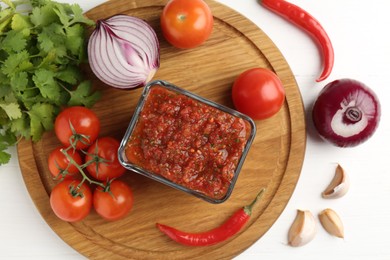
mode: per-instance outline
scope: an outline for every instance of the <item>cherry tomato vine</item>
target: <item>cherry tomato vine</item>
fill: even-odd
[[[95,207],[98,214],[107,220],[116,220],[122,218],[131,210],[133,203],[133,197],[131,189],[127,184],[116,179],[124,174],[126,170],[118,163],[117,153],[120,143],[115,138],[109,137],[98,137],[100,127],[100,123],[96,115],[89,109],[82,107],[72,107],[64,109],[57,117],[55,131],[58,139],[64,146],[57,148],[50,154],[48,162],[50,171],[55,179],[61,181],[53,188],[50,198],[50,204],[55,214],[62,220],[71,222],[83,220],[89,213],[92,207]],[[89,185],[96,187],[93,193],[92,193]],[[82,162],[80,153],[86,158]]]
[[[90,161],[86,161],[84,164],[80,165],[67,153],[69,152],[67,151],[75,149],[71,146],[68,147],[64,149],[61,149],[61,152],[66,156],[69,161],[71,165],[73,165],[77,168],[79,172],[82,176],[82,179],[79,185],[77,186],[81,186],[86,180],[87,182],[88,180],[89,184],[94,184],[101,187],[105,189],[107,188],[105,184],[101,182],[97,181],[96,181],[91,178],[84,172],[84,168],[93,163],[97,160],[101,163],[107,163],[108,161],[103,158],[101,158],[96,155],[96,159]]]

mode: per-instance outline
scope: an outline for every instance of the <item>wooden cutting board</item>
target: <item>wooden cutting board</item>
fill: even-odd
[[[257,135],[243,167],[231,197],[225,202],[216,206],[133,173],[129,172],[123,178],[133,189],[135,202],[132,212],[124,219],[114,222],[103,221],[94,211],[84,221],[77,223],[69,223],[59,220],[52,211],[49,204],[49,194],[56,183],[50,176],[47,165],[48,153],[59,144],[52,132],[46,133],[41,141],[34,143],[23,141],[18,145],[18,156],[25,183],[32,198],[43,217],[53,230],[68,244],[87,257],[93,259],[229,259],[239,254],[263,236],[281,214],[293,192],[299,177],[304,157],[306,137],[304,111],[300,93],[294,77],[287,63],[275,45],[260,29],[242,15],[219,3],[210,0],[206,0],[213,12],[215,23],[211,38],[200,47],[189,50],[179,50],[169,45],[162,36],[159,26],[159,18],[166,0],[114,0],[105,3],[87,12],[87,17],[97,20],[121,13],[139,17],[149,22],[156,31],[161,43],[161,68],[153,79],[163,79],[202,96],[228,106],[232,107],[230,92],[233,81],[244,70],[255,67],[266,67],[276,72],[281,79],[286,90],[286,101],[281,111],[272,118],[262,121],[257,121]],[[185,247],[170,240],[154,226],[157,221],[186,231],[197,232],[204,231],[218,226],[239,208],[251,202],[259,190],[266,187],[266,193],[254,209],[251,219],[241,232],[227,241],[210,247]],[[142,89],[127,91],[113,89],[103,84],[93,76],[90,70],[86,69],[86,75],[92,80],[95,87],[103,90],[103,98],[93,108],[101,120],[102,127],[101,136],[108,135],[121,139],[126,129]]]

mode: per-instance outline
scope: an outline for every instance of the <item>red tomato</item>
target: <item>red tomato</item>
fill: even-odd
[[[124,217],[129,213],[133,206],[133,194],[131,188],[127,184],[119,180],[115,180],[110,183],[108,191],[104,191],[102,187],[97,187],[93,195],[93,205],[97,213],[101,216],[107,220],[112,221],[117,220]]]
[[[98,180],[103,181],[107,181],[119,177],[125,173],[126,169],[118,162],[118,155],[117,155],[120,144],[115,138],[109,137],[103,137],[97,139],[94,144],[91,145],[88,150],[85,161],[95,161],[88,165],[87,169],[91,176]]]
[[[166,5],[163,10],[160,21],[163,34],[166,40],[174,46],[178,48],[182,48],[184,49],[197,47],[207,40],[211,34],[213,26],[213,17],[209,6],[202,0],[170,0]]]
[[[59,147],[55,149],[49,154],[48,161],[48,165],[50,173],[52,174],[54,178],[58,179],[65,178],[70,178],[77,174],[79,171],[77,167],[73,164],[71,164],[69,159],[65,156],[63,152],[61,152],[61,149],[67,149],[64,147]],[[68,156],[76,163],[79,165],[83,164],[82,163],[82,159],[79,152],[76,151],[70,148],[67,152]]]
[[[268,118],[276,114],[281,108],[285,99],[285,92],[282,83],[276,74],[268,69],[260,68],[254,68],[246,71],[239,75],[239,76],[235,81],[233,85],[232,92],[233,103],[237,110],[249,116],[255,120],[259,120]]]
[[[71,145],[77,149],[83,149],[87,147],[95,141],[99,133],[100,129],[100,122],[98,118],[95,113],[91,110],[87,108],[79,106],[73,106],[65,109],[58,115],[55,121],[55,132],[57,137],[64,146],[68,147]]]
[[[75,188],[80,184],[80,181],[72,180],[64,180],[55,186],[52,191],[50,197],[50,204],[55,214],[61,219],[68,222],[74,222],[79,221],[85,218],[89,213],[92,207],[92,194],[90,189],[84,182],[79,189]]]

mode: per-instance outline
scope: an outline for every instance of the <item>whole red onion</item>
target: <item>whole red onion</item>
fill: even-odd
[[[340,79],[329,83],[323,88],[314,104],[312,114],[314,125],[318,132],[323,138],[337,146],[342,147],[353,147],[365,141],[372,136],[379,124],[381,112],[379,100],[374,92],[364,84],[358,81],[351,79]]]

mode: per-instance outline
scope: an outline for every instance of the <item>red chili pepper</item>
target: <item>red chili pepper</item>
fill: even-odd
[[[178,230],[172,227],[157,223],[157,227],[164,233],[173,240],[181,244],[189,246],[206,246],[213,245],[226,240],[239,232],[243,226],[247,223],[250,218],[252,211],[253,206],[256,204],[257,200],[261,197],[265,190],[266,189],[262,189],[256,197],[252,203],[242,208],[237,211],[226,221],[222,225],[218,227],[205,232],[199,233],[190,233]]]
[[[323,61],[324,65],[322,74],[320,76],[316,81],[319,82],[327,78],[330,74],[332,70],[334,62],[334,52],[332,44],[326,32],[319,22],[311,15],[306,11],[299,7],[291,3],[287,2],[283,0],[259,0],[262,5],[300,27],[310,34],[313,38],[317,40],[319,44],[322,49],[323,55]]]

